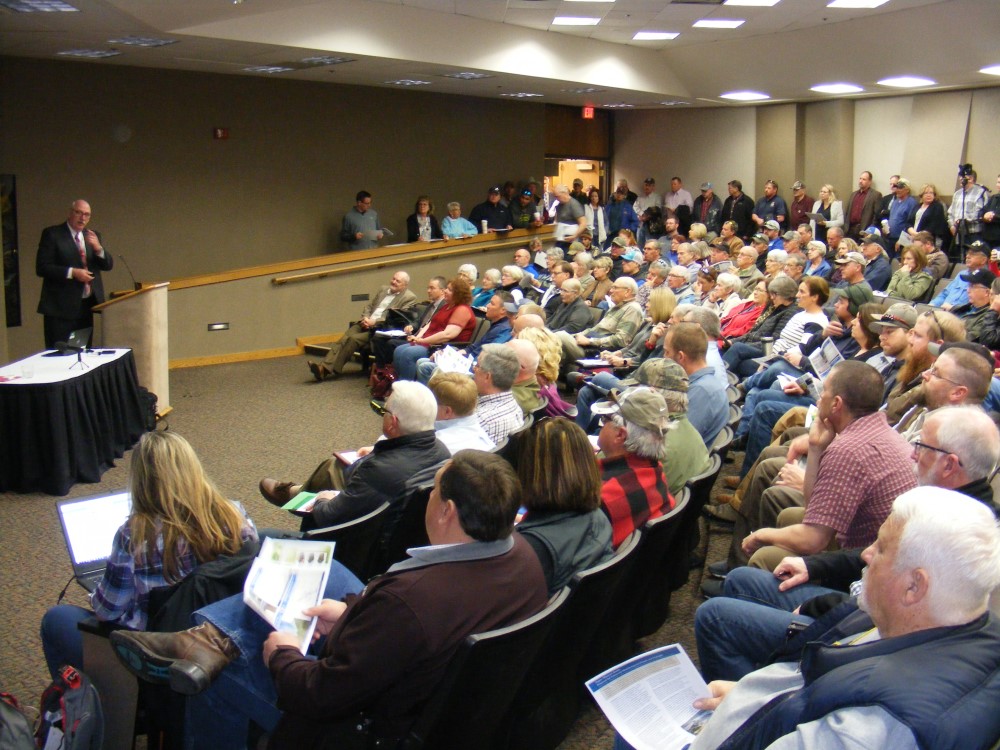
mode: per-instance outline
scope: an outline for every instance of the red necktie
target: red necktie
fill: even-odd
[[[83,269],[87,271],[87,260],[86,251],[83,239],[82,232],[77,234],[76,239],[77,246],[79,251]],[[90,296],[91,292],[91,285],[85,282],[84,286],[83,297],[86,298]]]

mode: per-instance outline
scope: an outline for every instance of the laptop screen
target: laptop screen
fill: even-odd
[[[128,517],[130,510],[130,498],[128,492],[121,492],[109,495],[102,495],[58,502],[58,507],[71,559],[75,567],[93,562],[106,560],[110,554],[115,533]]]

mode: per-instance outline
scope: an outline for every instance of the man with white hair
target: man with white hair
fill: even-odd
[[[612,546],[616,548],[636,529],[652,518],[657,518],[674,507],[674,500],[669,491],[660,461],[665,435],[670,428],[668,411],[664,397],[651,388],[639,386],[621,392],[611,391],[608,400],[593,404],[593,412],[602,416],[598,445],[605,457],[600,460],[602,509],[610,519],[613,531]]]
[[[582,297],[582,285],[578,279],[572,278],[562,282],[560,288],[560,304],[548,319],[548,328],[552,331],[565,331],[570,334],[574,334],[584,330],[592,324],[594,318]]]
[[[307,362],[309,369],[318,382],[330,377],[335,378],[340,376],[344,366],[358,350],[368,346],[375,328],[384,322],[389,311],[393,309],[401,310],[410,308],[418,302],[413,292],[409,290],[410,276],[404,271],[397,271],[393,275],[388,285],[380,287],[362,311],[361,318],[350,326],[337,343],[333,344],[322,363],[311,361]]]
[[[566,359],[578,359],[585,356],[584,347],[603,350],[617,350],[625,347],[630,343],[643,322],[642,309],[635,300],[638,288],[634,279],[623,277],[616,280],[612,285],[609,293],[615,305],[597,324],[587,330],[573,336],[563,330],[557,334],[563,346]]]
[[[667,277],[667,284],[677,299],[678,304],[692,304],[696,301],[696,296],[691,283],[691,272],[683,265],[674,265],[669,270]]]
[[[992,747],[1000,737],[1000,714],[995,709],[1000,683],[1000,626],[988,609],[989,596],[1000,584],[1000,534],[993,514],[982,503],[950,490],[922,486],[898,496],[874,543],[861,554],[867,566],[857,604],[844,604],[802,632],[785,647],[783,659],[734,682],[714,681],[708,686],[712,697],[695,701],[694,707],[715,712],[691,745],[692,749],[736,746],[777,747],[955,748]]]
[[[752,246],[744,246],[737,254],[735,259],[736,273],[741,283],[741,297],[748,298],[752,294],[758,282],[765,277],[756,264],[758,256],[756,249]]]
[[[751,567],[737,568],[728,574],[722,587],[722,596],[711,599],[699,607],[695,616],[695,630],[702,672],[706,679],[738,679],[769,661],[770,656],[785,643],[788,629],[801,629],[845,599],[852,583],[860,579],[863,563],[860,548],[783,559],[773,572]],[[938,409],[927,416],[918,440],[914,441],[912,457],[919,487],[931,486],[953,490],[983,503],[996,515],[1000,515],[989,480],[1000,454],[1000,432],[991,418],[981,408],[963,406]]]
[[[451,455],[446,446],[437,439],[434,432],[434,425],[437,415],[437,404],[432,393],[425,385],[412,381],[397,381],[383,408],[383,438],[351,464],[346,464],[336,453],[321,463],[305,483],[281,482],[269,478],[261,479],[259,487],[262,496],[274,505],[282,506],[302,490],[318,493],[315,506],[303,519],[302,530],[329,526],[358,518],[374,510],[385,501],[400,501],[405,493],[405,483],[412,476],[445,460]]]

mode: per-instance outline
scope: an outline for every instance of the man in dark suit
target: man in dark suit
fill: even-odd
[[[873,224],[880,210],[882,198],[881,194],[872,188],[872,174],[868,171],[862,171],[858,180],[858,190],[853,193],[844,207],[848,225],[847,236],[856,241],[860,239],[861,231]]]
[[[65,341],[71,332],[78,329],[92,327],[93,321],[92,308],[105,300],[101,271],[110,271],[113,266],[113,257],[105,251],[99,233],[86,228],[91,218],[91,207],[85,200],[76,200],[71,207],[71,212],[66,223],[43,229],[36,258],[36,274],[44,279],[37,311],[44,316],[45,347],[52,349],[57,341]]]

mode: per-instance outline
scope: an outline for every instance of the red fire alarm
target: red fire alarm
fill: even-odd
[[[229,139],[230,132],[228,128],[220,127],[214,127],[213,130],[213,139],[218,140],[225,140]]]
[[[583,106],[582,109],[582,119],[594,119],[594,107],[590,106]]]

